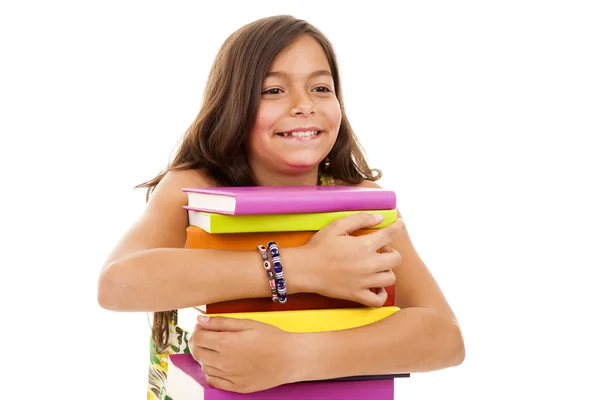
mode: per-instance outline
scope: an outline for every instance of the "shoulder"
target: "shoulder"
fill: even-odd
[[[183,206],[187,205],[187,194],[181,190],[187,187],[206,187],[213,184],[200,170],[182,170],[180,171],[168,171],[153,190],[142,214],[121,238],[107,259],[105,265],[137,251],[155,248],[163,248],[184,247],[186,239],[186,229],[188,225],[188,215]]]
[[[180,170],[168,171],[155,188],[152,193],[149,200],[149,205],[156,202],[171,201],[184,204],[187,203],[187,194],[181,189],[191,187],[209,187],[216,186],[214,181],[209,178],[207,174],[200,170],[194,169]]]
[[[365,180],[357,184],[350,184],[342,180],[336,179],[335,182],[336,185],[345,186],[361,187],[368,188],[382,188],[380,185],[373,181]]]
[[[166,182],[172,182],[180,184],[186,184],[189,186],[216,186],[216,183],[203,170],[197,169],[187,169],[185,170],[174,170],[167,173],[163,179]]]
[[[375,182],[367,180],[363,180],[362,182],[354,186],[368,188],[382,188],[380,185]]]

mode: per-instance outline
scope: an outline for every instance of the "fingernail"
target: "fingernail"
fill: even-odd
[[[197,318],[198,323],[200,323],[202,325],[206,325],[208,323],[209,319],[210,318],[204,315],[199,315]]]
[[[378,224],[382,222],[384,220],[384,216],[381,214],[374,214],[375,220],[376,218],[376,223]]]

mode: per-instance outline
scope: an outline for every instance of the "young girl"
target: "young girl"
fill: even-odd
[[[147,208],[139,220],[130,228],[107,259],[99,278],[98,302],[108,310],[154,312],[148,399],[165,398],[168,354],[189,351],[200,362],[210,384],[218,388],[238,392],[252,392],[295,381],[326,379],[345,376],[429,371],[459,365],[464,359],[464,345],[458,322],[439,287],[414,248],[401,219],[394,224],[364,236],[349,235],[355,230],[371,227],[380,221],[374,216],[363,212],[334,222],[316,233],[305,246],[279,249],[286,271],[287,293],[311,292],[377,307],[383,305],[388,295],[383,288],[374,293],[370,288],[382,288],[395,284],[395,304],[402,310],[378,322],[363,327],[333,332],[311,333],[290,333],[260,322],[219,317],[199,318],[194,332],[186,332],[177,326],[175,310],[198,305],[244,298],[270,297],[259,252],[185,249],[187,220],[185,187],[275,185],[347,185],[376,188],[380,172],[369,167],[344,111],[337,61],[332,46],[323,34],[308,23],[286,15],[261,19],[239,29],[225,41],[210,72],[200,112],[186,134],[176,155],[164,173],[137,187],[148,187]]]

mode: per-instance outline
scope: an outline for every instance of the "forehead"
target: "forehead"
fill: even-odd
[[[293,75],[306,75],[318,70],[326,70],[331,72],[328,60],[325,52],[321,46],[312,36],[304,35],[295,41],[281,52],[274,60],[269,69],[269,72],[284,72]]]

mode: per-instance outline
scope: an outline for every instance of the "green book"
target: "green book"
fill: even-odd
[[[395,222],[397,218],[397,209],[385,210],[347,211],[312,213],[284,214],[269,214],[229,215],[197,211],[188,209],[189,225],[198,227],[209,233],[238,233],[261,232],[317,231],[334,221],[361,212],[383,215],[384,219],[381,223],[372,227],[376,229],[385,227]]]

